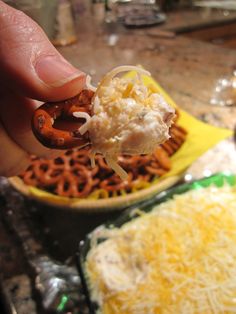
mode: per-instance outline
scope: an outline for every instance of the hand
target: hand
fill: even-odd
[[[33,112],[41,103],[40,101],[57,101],[66,99],[74,96],[80,92],[85,85],[86,75],[67,62],[52,45],[40,27],[22,12],[14,9],[4,3],[0,0],[0,175],[9,176],[18,174],[28,166],[29,162],[29,155],[34,154],[38,156],[53,156],[56,152],[46,148],[37,141],[31,131],[31,120]]]

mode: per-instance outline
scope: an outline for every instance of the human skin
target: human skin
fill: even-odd
[[[57,151],[48,149],[41,145],[34,136],[31,129],[31,121],[34,110],[43,102],[64,100],[74,96],[80,92],[85,86],[86,74],[72,66],[69,62],[64,59],[50,42],[41,28],[31,19],[22,12],[10,7],[0,0],[0,175],[5,176],[17,175],[29,165],[29,155],[33,154],[38,156],[53,157],[57,155]]]

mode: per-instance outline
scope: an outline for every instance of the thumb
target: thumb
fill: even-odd
[[[0,0],[0,82],[3,83],[7,82],[9,87],[18,91],[28,97],[45,101],[54,101],[61,100],[72,97],[79,93],[85,85],[86,75],[74,67],[64,59],[50,42],[41,28],[32,20],[22,12],[12,8],[4,3]]]

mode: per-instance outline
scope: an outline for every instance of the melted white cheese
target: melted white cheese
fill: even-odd
[[[166,103],[162,96],[151,91],[142,81],[141,74],[150,75],[149,72],[137,67],[131,66],[121,66],[108,73],[103,79],[99,85],[95,93],[92,104],[92,115],[91,119],[87,120],[86,125],[80,130],[84,133],[88,130],[94,154],[101,153],[106,159],[109,164],[122,178],[126,178],[126,173],[117,165],[117,158],[119,154],[137,155],[142,154],[150,154],[156,149],[158,145],[169,139],[169,131],[174,115],[174,109]],[[134,70],[138,73],[134,78],[115,77],[119,72]]]
[[[160,95],[155,93],[151,93],[148,88],[144,84],[138,75],[132,79],[116,77],[107,82],[103,82],[95,95],[93,115],[89,124],[89,131],[91,138],[93,149],[97,152],[114,157],[121,153],[130,155],[139,154],[149,154],[153,152],[159,144],[165,142],[169,137],[169,128],[171,124],[171,119],[174,115],[174,109],[170,107]]]

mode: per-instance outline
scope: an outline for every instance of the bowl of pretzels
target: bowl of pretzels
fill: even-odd
[[[185,142],[187,137],[187,132],[183,127],[178,124],[178,114],[177,119],[170,129],[170,139],[161,145],[150,155],[142,155],[136,156],[120,155],[118,159],[119,164],[128,174],[128,179],[122,180],[107,164],[102,155],[96,155],[95,159],[96,163],[95,167],[91,167],[90,154],[90,147],[79,148],[66,150],[60,157],[50,160],[33,156],[31,158],[31,163],[27,170],[23,172],[20,176],[11,178],[10,181],[14,187],[28,197],[47,204],[61,208],[69,208],[80,211],[85,210],[111,210],[124,208],[132,204],[137,203],[153,196],[153,195],[166,189],[174,184],[180,179],[181,175],[167,176],[172,167],[172,156],[175,155]]]
[[[218,129],[203,123],[179,108],[160,86],[144,70],[131,67],[123,66],[108,73],[96,88],[87,83],[88,89],[83,90],[80,94],[68,100],[55,103],[45,103],[36,110],[32,120],[32,129],[37,139],[44,145],[50,148],[64,149],[63,154],[58,158],[49,160],[32,156],[30,165],[26,171],[18,176],[10,179],[13,186],[27,197],[49,205],[79,211],[106,211],[124,208],[148,199],[177,183],[182,177],[188,166],[208,149],[224,138],[230,135],[228,130]],[[75,129],[59,129],[55,122],[72,122],[75,118],[79,126]],[[126,71],[137,70],[138,74],[131,73],[125,78],[113,78],[116,73]],[[206,137],[206,141],[201,140],[202,136]]]

